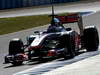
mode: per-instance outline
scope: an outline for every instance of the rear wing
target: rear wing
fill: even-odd
[[[79,21],[79,17],[80,18],[78,13],[72,13],[74,14],[69,14],[66,16],[54,16],[59,19],[62,24],[68,23],[72,23],[77,22]]]
[[[62,24],[71,23],[77,23],[80,31],[80,35],[83,35],[83,23],[82,16],[78,13],[72,13],[74,14],[69,14],[66,16],[54,16],[59,19]]]

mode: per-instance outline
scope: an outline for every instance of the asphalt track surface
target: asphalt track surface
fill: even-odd
[[[20,66],[13,66],[10,64],[3,64],[4,59],[3,61],[4,56],[8,53],[7,52],[8,48],[9,40],[16,37],[22,38],[22,39],[25,43],[26,36],[27,36],[33,33],[34,31],[39,30],[41,31],[47,28],[47,26],[41,26],[43,27],[38,27],[27,30],[22,31],[9,34],[0,36],[0,75],[11,75],[21,71],[26,70],[26,69],[35,67],[35,71],[29,70],[33,72],[28,72],[31,73],[34,75],[41,74],[45,72],[47,72],[54,69],[61,67],[67,64],[71,64],[75,62],[80,61],[87,58],[94,56],[99,54],[100,52],[99,50],[95,52],[88,53],[84,53],[77,56],[73,59],[64,60],[62,59],[58,59],[50,61],[40,62],[24,62],[26,63]],[[99,24],[100,20],[100,12],[95,12],[97,13],[88,16],[84,16],[83,19],[84,26],[90,25],[94,25],[98,28],[99,34],[100,36],[100,24],[99,26],[100,22]],[[36,67],[42,67],[44,66],[48,66],[48,67],[43,70],[43,67],[41,71],[41,69],[36,69]],[[50,68],[51,64],[53,66],[54,64],[55,66]],[[76,28],[75,29],[76,31]],[[55,65],[56,64],[58,65]],[[49,67],[49,70],[48,68]]]

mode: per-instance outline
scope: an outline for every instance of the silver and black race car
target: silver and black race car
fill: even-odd
[[[86,26],[85,28],[83,27],[82,16],[81,17],[80,13],[69,14],[69,16],[67,13],[67,16],[60,16],[54,15],[54,11],[51,16],[52,16],[51,24],[48,28],[47,31],[42,31],[44,32],[37,31],[32,35],[28,36],[27,41],[27,45],[24,45],[21,39],[17,38],[16,39],[12,39],[9,44],[9,53],[6,57],[5,55],[5,63],[11,63],[15,65],[18,65],[23,63],[23,61],[27,60],[31,60],[35,57],[40,58],[38,59],[45,58],[51,58],[58,57],[60,56],[65,58],[66,59],[68,57],[73,58],[78,53],[80,49],[86,49],[88,51],[94,51],[98,50],[99,42],[99,37],[97,29],[95,26]],[[63,24],[68,23],[76,23],[76,21],[80,31],[80,33],[79,33],[75,31],[70,28],[65,28],[63,25]]]
[[[59,22],[59,25],[55,27],[52,27],[50,30],[48,27],[48,30],[43,32],[36,31],[33,35],[28,36],[27,41],[27,45],[24,45],[21,39],[16,38],[11,40],[9,44],[9,53],[6,57],[5,55],[5,62],[7,63],[11,63],[15,65],[21,64],[24,62],[22,61],[28,60],[32,60],[34,57],[41,58],[39,59],[44,58],[52,58],[60,56],[65,58],[66,59],[68,57],[72,58],[79,52],[80,48],[82,49],[86,49],[88,51],[96,51],[98,49],[99,43],[99,37],[97,29],[95,26],[88,26],[84,28],[83,27],[82,29],[83,25],[81,21],[83,20],[80,20],[80,16],[79,15],[76,20],[76,17],[72,17],[70,14],[71,17],[67,18],[67,21],[66,19],[62,20],[61,16],[56,16],[56,18],[60,20],[61,23],[62,21],[62,24],[66,22],[66,23],[71,22],[78,22],[79,27],[80,31],[80,34],[70,28],[64,28]],[[25,51],[27,48],[27,52]],[[67,17],[66,15],[65,17]]]

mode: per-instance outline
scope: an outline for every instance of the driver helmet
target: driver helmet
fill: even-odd
[[[58,25],[60,22],[61,21],[57,18],[53,18],[51,22],[51,25]]]
[[[54,22],[57,23],[59,23],[60,22],[58,18],[54,18]]]

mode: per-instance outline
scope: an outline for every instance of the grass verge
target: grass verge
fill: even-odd
[[[28,16],[20,17],[6,18],[0,18],[0,35],[6,34],[19,31],[22,30],[23,30],[35,27],[40,26],[42,26],[50,23],[51,17],[48,17],[48,15],[36,15],[34,16]],[[64,13],[62,14],[56,14],[59,15],[67,15]]]
[[[37,16],[28,16],[22,17],[8,18],[0,18],[0,35],[9,33],[16,32],[22,30],[23,30],[34,27],[45,25],[49,23],[50,21],[50,17],[47,16],[49,15],[39,15]]]

